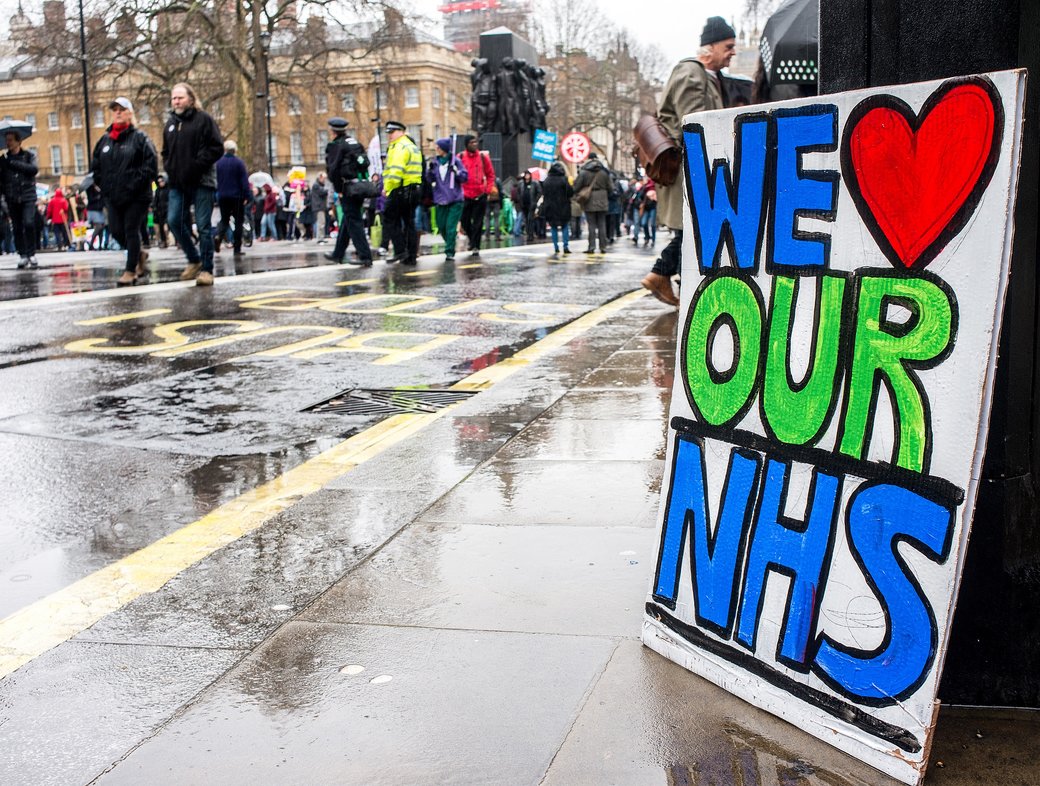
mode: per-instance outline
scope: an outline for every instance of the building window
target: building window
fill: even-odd
[[[316,113],[328,113],[328,95],[323,93],[315,95],[315,109]]]
[[[329,132],[325,130],[319,130],[317,133],[317,155],[316,157],[318,161],[323,161],[326,148],[329,142]]]
[[[343,111],[350,112],[355,110],[355,95],[353,91],[349,91],[342,94],[341,99],[341,107]]]
[[[152,122],[151,108],[146,105],[142,105],[137,115],[139,123],[143,124]]]
[[[74,146],[74,163],[76,175],[85,173],[87,168],[86,163],[86,159],[84,146],[80,143],[76,143]]]
[[[270,138],[271,168],[279,165],[278,152],[277,137],[272,135]]]
[[[411,124],[406,127],[406,134],[421,147],[422,146],[421,133],[421,125],[415,124]]]
[[[416,108],[420,106],[419,89],[417,86],[410,86],[405,88],[405,102],[404,104],[406,108]]]
[[[96,127],[105,127],[105,114],[103,108],[95,108],[93,111],[93,125]]]
[[[288,98],[288,114],[295,116],[301,114],[301,102],[299,96],[290,94]]]
[[[25,122],[33,128],[35,129],[36,125],[36,115],[33,113],[29,113],[25,115]]]
[[[453,90],[448,90],[448,107],[449,111],[457,111],[457,93]]]
[[[375,103],[376,103],[379,109],[386,109],[388,105],[387,102],[388,97],[387,94],[387,90],[381,88],[377,86],[376,91]]]
[[[290,164],[296,164],[303,163],[302,132],[295,131],[290,133]]]
[[[59,116],[57,112],[49,112],[48,115],[48,130],[59,130]]]
[[[4,121],[8,121],[9,122],[14,120],[14,117],[11,115],[5,115],[3,118]]]
[[[35,158],[38,165],[39,159],[39,148],[35,146],[28,148],[31,153]]]
[[[71,127],[74,129],[79,129],[83,127],[82,115],[77,111],[76,111],[71,114]]]
[[[52,174],[59,175],[62,173],[62,158],[60,146],[52,145],[50,148],[50,152],[52,164]]]
[[[441,108],[441,92],[440,88],[433,88],[431,93],[432,103],[433,108]]]

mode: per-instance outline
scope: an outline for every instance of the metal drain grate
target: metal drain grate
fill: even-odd
[[[476,391],[389,389],[363,389],[357,388],[344,391],[324,401],[306,408],[303,412],[330,413],[353,415],[386,415],[404,413],[433,413],[474,395]]]

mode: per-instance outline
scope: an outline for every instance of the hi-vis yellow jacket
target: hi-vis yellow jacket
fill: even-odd
[[[399,187],[420,184],[422,179],[422,155],[415,143],[406,135],[402,135],[389,144],[383,175],[383,181],[384,193],[388,196]]]

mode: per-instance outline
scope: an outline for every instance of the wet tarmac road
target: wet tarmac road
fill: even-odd
[[[283,271],[222,277],[211,290],[180,282],[10,303],[0,311],[0,438],[7,460],[0,529],[0,618],[156,540],[393,414],[364,400],[383,391],[437,391],[503,359],[631,288],[650,257],[629,247],[607,255],[552,258],[546,245],[487,251],[477,260],[463,254],[453,265],[439,256],[425,256],[416,270],[378,262],[371,268],[314,264],[323,248],[262,258],[250,249],[249,266]],[[362,390],[334,413],[307,410],[354,388]],[[153,277],[175,280],[181,262],[170,252],[167,263],[153,264]],[[94,285],[119,271],[103,264],[90,270]],[[17,272],[16,279],[42,274]]]

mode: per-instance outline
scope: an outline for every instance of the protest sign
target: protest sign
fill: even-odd
[[[692,671],[909,784],[923,777],[937,710],[936,694],[969,534],[985,445],[1004,296],[1008,279],[1025,76],[1019,70],[690,115],[684,119],[686,210],[678,344],[657,557],[644,620],[643,643]]]

